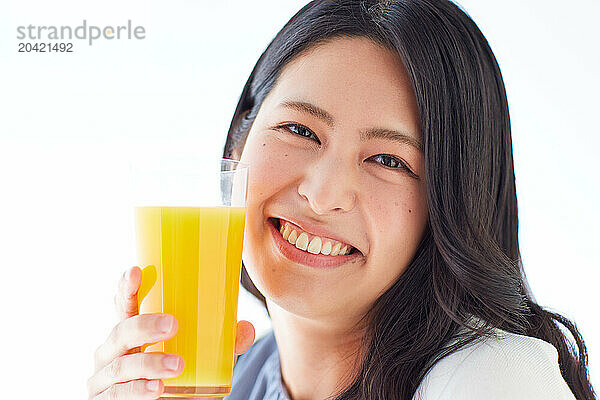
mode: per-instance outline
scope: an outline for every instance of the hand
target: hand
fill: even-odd
[[[144,399],[158,399],[165,388],[161,379],[172,378],[180,375],[184,367],[183,359],[179,356],[159,352],[147,353],[140,352],[140,347],[145,344],[164,341],[174,336],[178,328],[177,320],[170,314],[139,314],[138,309],[137,293],[141,282],[142,272],[139,267],[133,267],[124,273],[118,285],[118,290],[114,300],[120,322],[113,328],[106,341],[98,347],[95,353],[95,372],[87,381],[89,400]],[[246,351],[254,342],[255,330],[249,321],[239,321],[237,325],[235,351],[236,357]]]

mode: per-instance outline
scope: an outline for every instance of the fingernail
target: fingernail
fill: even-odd
[[[179,361],[179,357],[177,356],[168,356],[163,359],[163,363],[166,368],[170,370],[176,371],[178,369]]]
[[[167,333],[168,332],[172,329],[173,321],[171,316],[169,315],[165,315],[160,318],[159,324],[159,328],[163,333]]]
[[[158,390],[159,386],[159,382],[156,380],[151,380],[146,383],[147,390],[148,390],[153,392]]]
[[[133,268],[128,268],[130,269],[126,270],[124,276],[126,281],[129,281],[131,279],[132,269]]]

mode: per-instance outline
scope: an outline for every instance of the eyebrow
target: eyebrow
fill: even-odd
[[[401,143],[411,145],[423,153],[423,145],[421,141],[416,139],[410,134],[400,131],[382,128],[372,128],[361,132],[360,136],[360,140],[364,142],[365,141],[376,138],[387,140],[396,141]],[[330,127],[334,127],[334,119],[332,115],[325,110],[319,107],[305,101],[285,100],[280,105],[280,106],[292,109],[309,114],[325,122]]]

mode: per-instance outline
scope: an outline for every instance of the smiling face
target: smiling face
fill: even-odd
[[[361,318],[376,299],[394,283],[412,260],[425,229],[427,218],[423,157],[416,102],[410,81],[399,58],[393,53],[364,38],[335,39],[315,47],[299,56],[286,65],[275,85],[261,106],[249,134],[240,159],[250,165],[246,227],[243,259],[251,279],[267,300],[292,313],[311,319],[337,318],[341,315],[353,319]],[[339,241],[339,249],[348,244],[349,255],[331,255]],[[290,226],[283,236],[277,228],[284,228],[286,224]]]

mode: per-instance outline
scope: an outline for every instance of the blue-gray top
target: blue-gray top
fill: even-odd
[[[279,354],[273,331],[270,332],[257,340],[248,351],[238,357],[237,363],[234,367],[232,389],[231,394],[223,399],[226,400],[290,400],[287,392],[282,383],[280,365]]]

